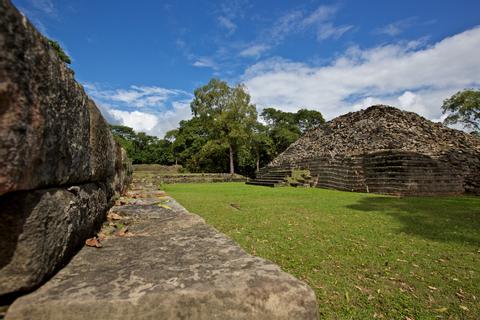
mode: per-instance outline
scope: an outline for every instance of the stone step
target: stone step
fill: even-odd
[[[283,178],[255,178],[257,179],[252,179],[248,181],[259,181],[266,182],[281,183],[285,182],[285,179]]]
[[[283,186],[285,184],[279,183],[268,182],[252,180],[245,183],[248,185],[256,185],[260,186],[275,187]]]
[[[124,199],[126,205],[113,207],[111,211],[122,217],[114,222],[127,226],[129,230],[122,235],[109,234],[104,228],[107,237],[102,242],[103,248],[85,247],[60,271],[44,285],[32,293],[17,299],[9,308],[6,319],[187,319],[318,319],[318,309],[314,293],[307,285],[281,270],[278,266],[264,259],[249,255],[232,240],[206,224],[202,218],[188,212],[173,199],[159,192],[151,191],[139,194],[138,190],[131,193],[137,197]]]

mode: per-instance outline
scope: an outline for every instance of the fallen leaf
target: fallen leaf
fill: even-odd
[[[428,286],[429,289],[433,291],[438,290],[436,287],[432,286]]]
[[[86,240],[85,243],[87,246],[92,247],[101,248],[102,246],[98,238],[97,237],[93,237]]]
[[[442,308],[440,308],[434,310],[440,313],[443,313],[447,311],[449,309],[445,307],[440,307]]]
[[[109,212],[107,216],[107,219],[110,220],[121,220],[122,218],[123,217],[118,214],[114,212]]]
[[[120,236],[121,237],[125,236],[128,231],[128,227],[126,226],[125,226],[115,233],[116,236]]]
[[[470,311],[469,310],[466,306],[461,305],[459,306],[462,310],[466,311]]]
[[[102,232],[101,232],[97,234],[98,240],[103,241],[106,237],[106,235]]]
[[[166,209],[171,210],[172,208],[170,206],[163,204],[161,204],[157,205]]]

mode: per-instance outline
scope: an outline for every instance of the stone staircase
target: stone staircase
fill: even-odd
[[[292,176],[292,169],[275,169],[269,170],[266,168],[262,168],[257,174],[255,179],[248,180],[245,184],[251,185],[255,185],[271,187],[275,187],[284,186],[288,185],[288,178]]]

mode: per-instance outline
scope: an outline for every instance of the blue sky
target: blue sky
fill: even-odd
[[[241,82],[245,84],[259,110],[272,106],[289,112],[304,107],[320,110],[327,119],[377,103],[386,103],[417,113],[436,121],[441,120],[441,102],[459,89],[480,87],[480,1],[310,1],[264,1],[242,0],[218,1],[125,1],[13,0],[14,4],[47,36],[60,42],[72,58],[77,80],[82,83],[110,122],[125,124],[154,135],[162,136],[167,131],[176,127],[179,121],[190,117],[189,101],[195,88],[206,83],[214,76],[233,84]]]

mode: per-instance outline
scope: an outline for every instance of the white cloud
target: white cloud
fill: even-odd
[[[383,34],[391,36],[396,36],[400,34],[406,29],[410,27],[414,24],[417,19],[416,17],[411,17],[405,19],[399,20],[381,27],[376,30],[376,33],[381,34]]]
[[[321,41],[324,40],[331,38],[336,39],[334,40],[339,39],[342,35],[352,29],[354,27],[351,25],[335,26],[331,23],[324,23],[319,26],[317,32],[317,40]]]
[[[126,106],[139,108],[157,106],[161,105],[165,102],[173,97],[188,95],[190,94],[181,90],[161,88],[163,87],[147,86],[137,86],[133,85],[126,89],[104,90],[97,88],[95,85],[86,83],[84,86],[92,97],[101,101],[116,102]]]
[[[236,31],[237,26],[233,21],[226,17],[222,16],[221,16],[217,18],[220,25],[228,30],[229,34],[230,34]]]
[[[320,5],[316,10],[309,15],[302,21],[302,25],[307,26],[318,23],[322,23],[329,20],[333,19],[334,16],[338,10],[338,7],[336,6]]]
[[[440,119],[442,100],[464,87],[480,87],[480,64],[476,53],[480,51],[480,26],[440,41],[432,46],[422,46],[422,42],[397,43],[364,50],[357,47],[352,47],[328,65],[318,67],[279,58],[268,59],[252,66],[245,71],[243,79],[254,101],[259,107],[274,106],[285,110],[294,111],[301,107],[315,108],[329,118],[377,103],[383,103],[395,105],[404,109],[417,112],[430,119]]]
[[[338,10],[338,6],[326,5],[321,5],[310,13],[298,10],[293,10],[286,13],[280,17],[273,23],[271,27],[260,33],[260,35],[257,40],[249,44],[240,52],[240,56],[245,57],[258,57],[263,53],[283,42],[288,36],[313,29],[316,33],[316,37],[318,41],[323,41],[329,39],[337,40],[347,32],[353,29],[353,25],[342,25],[338,26],[334,24],[333,20]]]
[[[131,112],[114,109],[110,109],[108,112],[117,120],[122,124],[133,128],[137,131],[149,131],[153,129],[158,123],[158,119],[155,115],[147,113],[136,111]]]
[[[196,67],[204,67],[209,68],[216,69],[217,67],[216,63],[211,59],[209,58],[198,58],[192,65]]]
[[[184,91],[153,86],[130,86],[126,89],[104,89],[97,85],[89,83],[85,83],[84,86],[89,95],[95,100],[106,120],[111,123],[125,125],[131,127],[138,132],[145,132],[148,134],[163,137],[166,132],[177,127],[180,121],[191,117],[190,102],[192,95]],[[137,109],[141,107],[141,111]]]
[[[256,57],[260,56],[263,52],[267,51],[270,47],[268,45],[262,44],[255,44],[248,47],[241,51],[239,55],[245,57]]]

